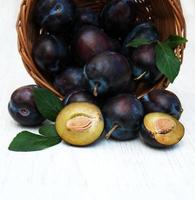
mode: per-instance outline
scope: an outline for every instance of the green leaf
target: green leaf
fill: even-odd
[[[43,135],[47,137],[59,137],[59,136],[56,130],[55,125],[51,124],[45,124],[47,125],[43,125],[39,130],[39,132],[42,136]]]
[[[165,44],[174,49],[178,47],[178,46],[186,43],[187,41],[187,39],[183,37],[179,36],[173,36],[173,35],[169,37],[165,42]]]
[[[59,137],[47,137],[39,135],[37,135],[27,131],[24,131],[20,133],[14,138],[9,147],[9,150],[14,151],[26,152],[31,151],[36,151],[45,149],[58,144],[62,141],[61,140]]]
[[[139,38],[141,39],[135,39],[129,42],[126,47],[132,47],[136,48],[141,46],[150,44],[154,43],[154,41],[150,41],[145,39]]]
[[[159,42],[158,43],[155,48],[156,56],[156,64],[158,68],[161,72],[162,73],[169,79],[172,84],[179,73],[181,63],[177,57],[175,55],[173,50],[166,44]]]
[[[35,88],[33,92],[34,92],[34,95],[36,104],[39,111],[43,116],[49,120],[54,121],[55,121],[58,114],[61,110],[63,107],[62,103],[57,96],[56,96],[52,93],[46,89],[40,88]]]

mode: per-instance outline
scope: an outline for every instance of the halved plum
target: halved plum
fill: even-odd
[[[56,120],[56,129],[60,137],[66,142],[72,145],[77,146],[86,146],[91,144],[98,140],[102,134],[104,127],[104,122],[103,117],[99,108],[95,105],[90,103],[82,102],[78,102],[76,103],[72,103],[65,107],[59,114]]]
[[[167,114],[163,113],[148,113],[144,118],[141,131],[140,134],[140,138],[147,144],[153,147],[160,148],[164,148],[172,146],[180,142],[184,135],[185,129],[184,131],[184,126],[175,118]]]

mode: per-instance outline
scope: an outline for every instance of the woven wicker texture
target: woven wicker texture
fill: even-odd
[[[160,33],[160,36],[162,40],[166,38],[170,35],[176,35],[185,36],[186,32],[185,22],[180,2],[179,0],[135,0],[138,5],[139,3],[138,10],[139,15],[138,21],[152,21],[156,26]],[[38,35],[40,31],[35,27],[32,21],[32,13],[34,5],[36,2],[36,0],[24,0],[21,5],[21,7],[17,22],[18,42],[18,46],[19,52],[21,56],[25,67],[28,72],[32,77],[37,84],[48,89],[56,94],[60,97],[62,96],[53,86],[49,81],[44,78],[38,70],[32,58],[32,45]],[[80,7],[89,7],[98,12],[102,9],[106,2],[106,0],[75,0],[76,4]],[[144,85],[140,84],[136,91],[137,96],[139,97],[150,90],[154,88],[166,88],[169,83],[166,78],[162,78],[160,81],[150,88],[146,88]],[[175,52],[178,57],[182,60],[183,56],[183,51],[186,46],[180,46]]]

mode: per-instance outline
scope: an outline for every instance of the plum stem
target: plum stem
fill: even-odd
[[[184,111],[184,109],[182,107],[180,111],[182,114]]]
[[[141,79],[147,72],[145,70],[141,75],[133,79],[136,81]]]
[[[105,135],[105,139],[107,139],[108,140],[111,136],[114,131],[119,128],[119,125],[115,124],[117,125],[114,125],[110,131]]]
[[[93,94],[96,98],[98,95],[98,83],[96,83],[96,84],[93,91]]]

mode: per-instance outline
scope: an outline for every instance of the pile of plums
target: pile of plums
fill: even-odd
[[[33,21],[40,33],[37,39],[33,45],[32,53],[33,59],[38,69],[47,80],[53,84],[56,89],[64,96],[63,103],[65,107],[56,119],[56,128],[60,136],[67,142],[74,145],[83,146],[90,144],[97,140],[104,132],[106,139],[111,138],[122,141],[130,140],[140,135],[144,142],[152,146],[159,147],[164,147],[171,146],[177,143],[182,139],[184,132],[182,124],[178,121],[182,112],[182,107],[180,102],[176,95],[169,91],[158,89],[154,89],[140,99],[136,99],[135,92],[136,88],[141,81],[145,85],[151,86],[161,79],[163,76],[156,66],[155,59],[155,44],[159,39],[159,34],[155,26],[150,22],[144,22],[140,23],[136,22],[137,16],[137,4],[131,0],[115,0],[109,1],[99,13],[95,12],[89,8],[79,9],[72,0],[38,0],[33,11]],[[9,110],[13,118],[21,124],[30,126],[42,123],[44,119],[38,111],[34,101],[32,91],[35,86],[26,86],[15,91],[12,96],[9,105]],[[144,45],[137,48],[128,47],[128,43],[136,39],[145,39],[153,44]]]
[[[37,29],[40,34],[33,45],[32,53],[33,59],[38,69],[47,80],[51,82],[60,93],[64,96],[72,90],[85,89],[95,96],[112,96],[124,92],[128,92],[135,93],[136,89],[140,82],[144,82],[144,85],[150,87],[160,80],[163,76],[157,68],[155,62],[155,44],[159,39],[159,33],[155,26],[149,22],[138,23],[136,20],[137,16],[137,3],[131,0],[113,0],[108,2],[102,10],[98,13],[89,8],[78,8],[72,0],[38,0],[33,11],[33,21],[36,25]],[[144,39],[153,43],[148,45],[144,45],[137,48],[128,47],[128,43],[136,39]]]

